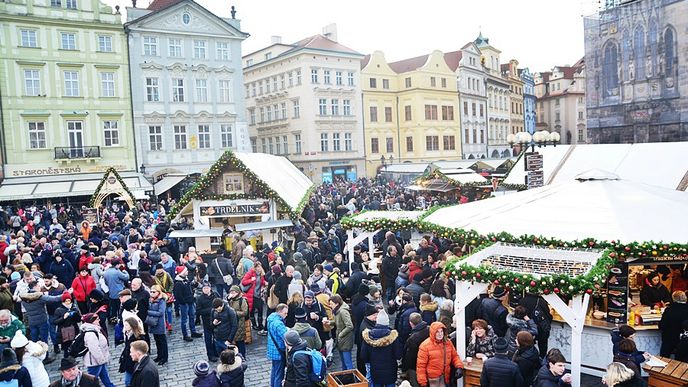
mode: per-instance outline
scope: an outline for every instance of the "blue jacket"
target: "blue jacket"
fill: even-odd
[[[362,340],[361,359],[366,363],[370,363],[371,375],[372,381],[376,384],[386,385],[395,383],[397,379],[397,360],[401,359],[402,355],[402,344],[400,343],[399,336],[396,330],[392,330],[387,326],[377,325],[371,330],[367,329],[362,332]]]
[[[520,372],[519,366],[508,358],[506,355],[498,354],[494,357],[486,360],[484,364],[480,379],[480,385],[484,387],[521,387],[524,380]]]
[[[267,353],[267,358],[270,360],[280,360],[284,359],[286,346],[285,348],[284,336],[288,329],[287,328],[282,317],[277,313],[272,313],[267,319],[268,342]],[[274,347],[276,343],[278,347]]]
[[[419,311],[414,304],[403,304],[400,308],[398,318],[395,322],[395,327],[399,334],[400,341],[404,343],[406,342],[411,333],[412,329],[409,322],[410,316],[413,312],[419,313]]]
[[[157,317],[157,324],[153,326],[148,326],[150,334],[165,334],[165,323],[166,301],[160,297],[156,302],[151,302],[148,312],[148,316]]]
[[[114,267],[111,267],[107,269],[103,275],[105,281],[109,289],[108,295],[110,299],[118,299],[120,292],[125,289],[126,282],[129,280],[129,274],[125,271],[121,271]]]

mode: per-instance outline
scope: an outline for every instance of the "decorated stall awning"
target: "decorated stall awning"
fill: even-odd
[[[434,169],[430,170],[423,175],[417,178],[414,183],[409,189],[421,191],[448,192],[464,186],[480,186],[489,184],[487,180],[481,175],[469,169],[457,168],[449,169]]]
[[[420,218],[424,213],[424,211],[366,211],[353,216],[343,218],[341,222],[342,227],[346,229],[351,229],[355,228],[370,231],[375,231],[383,228],[394,229],[407,229],[415,226]]]

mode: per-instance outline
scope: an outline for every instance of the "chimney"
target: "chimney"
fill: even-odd
[[[322,28],[322,35],[331,40],[336,42],[338,41],[337,32],[337,27],[336,23],[332,23]]]
[[[282,42],[282,37],[280,36],[274,35],[272,36],[271,37],[271,44],[281,44]]]
[[[132,0],[132,4],[133,8],[137,8],[136,7],[137,0]]]

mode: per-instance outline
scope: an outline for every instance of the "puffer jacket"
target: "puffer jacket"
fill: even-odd
[[[161,297],[155,301],[151,299],[150,306],[148,312],[148,316],[151,316],[157,318],[157,323],[154,325],[148,325],[148,333],[153,335],[158,334],[165,334],[165,323],[166,301]]]
[[[535,377],[536,376],[541,365],[538,349],[534,346],[521,349],[520,347],[516,352],[512,360],[518,365],[520,372],[524,380],[523,386],[531,386]]]
[[[449,384],[452,366],[455,368],[464,368],[456,350],[448,337],[448,332],[445,326],[439,322],[433,322],[430,327],[429,337],[420,345],[419,350],[416,368],[418,383],[423,386],[428,384],[428,379],[444,376],[445,384]],[[442,341],[437,341],[436,334],[440,329],[444,330],[444,337]]]
[[[27,387],[32,386],[31,378],[28,370],[24,367],[18,364],[13,364],[0,369],[0,381],[4,382],[8,382],[14,379],[18,381],[18,387]],[[14,361],[16,362],[16,358]]]
[[[239,331],[244,329],[243,325],[241,330],[238,328],[236,312],[225,301],[224,303],[222,311],[218,312],[215,310],[212,311],[212,320],[218,320],[219,324],[214,326],[214,335],[217,340],[228,341],[235,341],[238,329]]]
[[[346,352],[352,350],[354,342],[354,338],[353,323],[348,305],[344,302],[335,312],[335,322],[337,337],[337,350]]]
[[[24,355],[22,359],[22,366],[27,369],[31,378],[32,386],[39,387],[47,387],[50,383],[50,379],[46,370],[43,364],[43,360],[45,359],[48,352],[48,344],[39,341],[38,343],[30,341],[26,346]]]
[[[562,376],[557,376],[552,374],[548,367],[548,364],[544,364],[540,369],[536,377],[536,380],[532,387],[567,387],[571,384],[565,383],[561,380]]]
[[[222,387],[244,387],[244,375],[247,365],[240,355],[236,355],[234,364],[219,364],[217,367],[217,376],[219,380],[219,385]]]
[[[370,363],[371,375],[372,381],[376,384],[386,385],[395,383],[397,378],[397,362],[402,356],[402,346],[398,338],[398,332],[385,325],[377,325],[372,329],[365,329],[362,334],[362,340],[361,359],[366,363]]]
[[[215,371],[214,370],[203,376],[197,376],[192,382],[193,387],[220,387],[220,381]]]
[[[420,305],[420,311],[422,319],[429,325],[438,320],[436,318],[436,313],[438,309],[438,305],[436,301],[432,301],[424,305]]]
[[[110,354],[109,347],[106,336],[101,333],[101,326],[89,323],[83,323],[81,327],[81,332],[86,332],[84,336],[84,343],[88,351],[84,356],[84,367],[93,367],[109,363],[110,359]]]
[[[29,291],[31,292],[19,294],[22,301],[22,306],[28,316],[30,326],[36,326],[44,324],[48,321],[48,315],[46,307],[46,304],[50,302],[59,303],[61,302],[61,295],[53,296],[45,295],[39,292]]]
[[[282,360],[285,353],[285,349],[284,336],[288,329],[287,328],[282,317],[277,313],[273,313],[268,316],[266,325],[267,325],[268,336],[267,341],[267,358],[270,360]],[[276,343],[277,347],[274,347]]]
[[[306,322],[298,322],[294,325],[293,329],[298,333],[302,340],[303,340],[307,343],[308,347],[319,351],[322,347],[322,342],[319,336],[318,331]]]
[[[523,384],[523,378],[520,372],[518,365],[512,361],[504,354],[498,354],[491,358],[485,361],[483,367],[480,379],[481,383],[480,382],[481,387],[521,387]]]
[[[506,337],[509,347],[509,351],[513,354],[516,350],[516,338],[518,333],[522,331],[526,331],[530,333],[534,338],[538,335],[537,325],[533,319],[526,320],[517,318],[512,314],[508,314],[506,318],[507,325],[509,326]]]
[[[243,296],[239,295],[236,298],[228,300],[230,307],[235,311],[237,322],[237,331],[233,341],[238,342],[245,341],[246,337],[245,321],[248,317],[249,311],[249,305],[247,300]]]

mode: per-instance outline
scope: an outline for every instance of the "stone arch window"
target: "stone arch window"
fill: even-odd
[[[673,76],[675,71],[676,64],[674,61],[677,53],[676,46],[675,32],[672,26],[668,26],[664,33],[664,50],[665,72],[666,76]]]
[[[491,158],[499,158],[500,156],[500,152],[496,149],[492,151]]]
[[[658,54],[657,31],[657,24],[653,19],[649,22],[648,33],[648,46],[650,51],[649,55],[649,59],[646,59],[646,72],[648,76],[657,75],[658,72],[656,59]],[[647,66],[652,66],[648,69]]]
[[[634,57],[635,75],[635,79],[641,79],[645,78],[645,39],[644,28],[641,26],[637,26],[634,31]]]
[[[619,67],[618,64],[618,47],[616,42],[609,40],[603,47],[603,97],[618,96],[618,85],[619,81],[618,72]]]
[[[622,48],[622,62],[621,66],[622,70],[621,72],[620,81],[629,81],[629,74],[628,70],[630,58],[632,50],[632,40],[630,35],[627,29],[624,29],[623,33]]]

